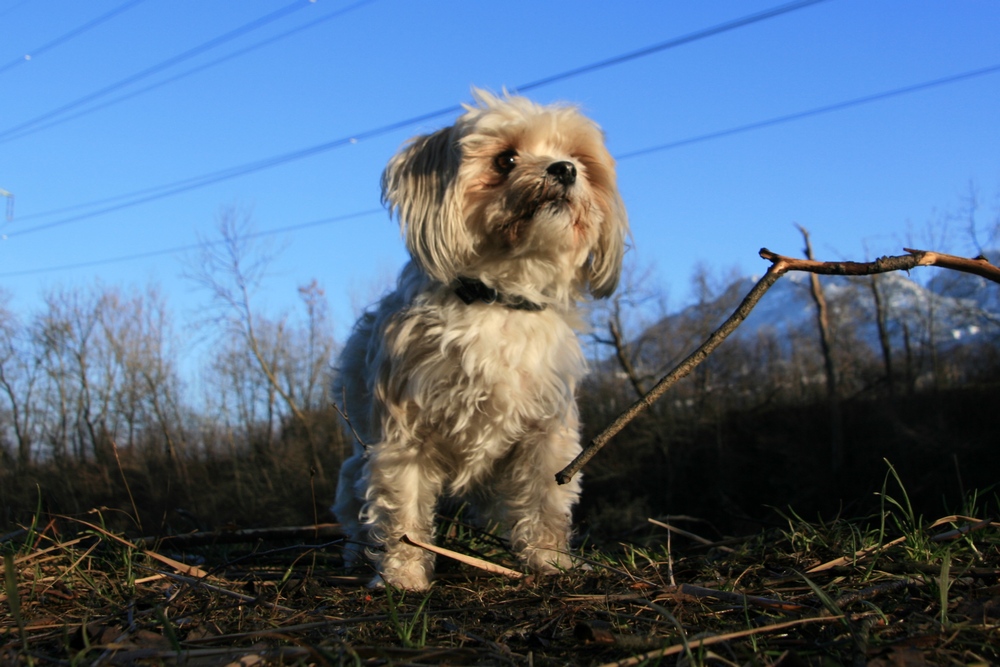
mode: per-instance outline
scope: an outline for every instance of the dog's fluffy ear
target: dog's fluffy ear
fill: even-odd
[[[587,266],[587,280],[591,294],[598,299],[610,296],[617,287],[620,277],[625,249],[625,240],[628,233],[628,221],[624,204],[616,189],[602,193],[598,200],[603,213],[603,218],[596,243]]]
[[[446,284],[455,279],[465,258],[472,252],[472,242],[463,221],[463,202],[456,185],[461,159],[461,149],[456,139],[457,129],[450,127],[414,139],[390,160],[382,176],[382,201],[398,219],[410,254],[430,276]]]

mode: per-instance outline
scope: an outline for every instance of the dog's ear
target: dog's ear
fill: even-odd
[[[598,237],[587,266],[587,279],[591,294],[598,299],[610,296],[617,287],[622,269],[622,263],[625,250],[625,240],[628,233],[628,222],[624,203],[615,188],[600,194],[598,201],[603,214]]]
[[[461,160],[461,149],[457,142],[457,130],[451,126],[431,134],[414,138],[391,159],[383,173],[381,181],[383,202],[398,219],[410,254],[429,275],[446,284],[455,279],[463,261],[472,252],[472,243],[463,221],[462,200],[456,181]]]

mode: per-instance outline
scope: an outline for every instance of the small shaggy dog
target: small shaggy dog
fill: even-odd
[[[476,102],[451,126],[412,140],[390,161],[382,176],[383,200],[399,220],[411,258],[395,288],[358,322],[340,357],[334,391],[357,438],[354,454],[342,464],[334,511],[355,544],[346,554],[349,564],[358,560],[358,541],[371,541],[385,549],[372,552],[380,574],[372,581],[420,591],[430,586],[434,555],[399,541],[403,535],[422,541],[433,541],[435,505],[442,493],[466,498],[488,517],[506,521],[513,549],[530,569],[548,574],[570,566],[571,509],[580,495],[580,476],[560,487],[553,476],[580,452],[575,387],[587,367],[574,330],[581,325],[577,304],[586,296],[607,297],[617,287],[628,227],[625,210],[617,189],[614,162],[605,147],[600,127],[569,106],[540,106],[525,98],[473,90]]]

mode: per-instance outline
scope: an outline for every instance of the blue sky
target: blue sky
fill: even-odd
[[[383,165],[406,138],[445,125],[453,113],[363,139],[366,132],[469,100],[470,86],[514,88],[773,8],[781,2],[521,2],[214,0],[0,0],[0,187],[16,195],[14,218],[0,227],[0,285],[21,313],[36,307],[46,289],[61,285],[158,283],[182,325],[204,300],[182,276],[181,252],[124,261],[105,260],[184,247],[212,235],[217,214],[228,205],[251,211],[255,227],[264,231],[376,210],[364,215],[263,237],[263,243],[282,248],[257,305],[272,313],[296,307],[296,287],[317,279],[328,294],[341,341],[355,313],[406,261],[397,228],[380,209],[378,183]],[[798,255],[802,244],[793,222],[809,227],[818,256],[832,259],[901,252],[901,245],[918,242],[925,223],[958,208],[972,181],[989,209],[1000,190],[1000,70],[953,83],[620,160],[618,176],[633,228],[633,261],[652,266],[673,307],[683,305],[696,263],[757,274],[767,265],[755,255],[761,246]],[[540,101],[575,101],[605,129],[611,153],[617,156],[1000,65],[1000,3],[995,0],[828,0],[772,18],[535,88],[529,95]],[[50,213],[249,164],[358,135],[361,140],[212,184],[82,219],[65,219],[129,200]],[[70,120],[54,112],[79,100],[90,100],[67,111],[74,114],[176,77],[162,85]],[[77,34],[72,32],[121,7],[122,11]],[[960,237],[947,250],[968,252]]]

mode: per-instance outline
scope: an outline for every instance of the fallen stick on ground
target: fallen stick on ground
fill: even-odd
[[[494,574],[498,574],[515,579],[520,579],[526,576],[522,573],[484,560],[409,538],[407,535],[402,535],[401,541],[408,545],[417,547],[433,553],[447,557]]]
[[[345,536],[339,523],[324,523],[307,526],[298,526],[208,531],[162,536],[149,536],[136,539],[136,544],[147,547],[155,545],[161,547],[168,545],[172,547],[249,542],[260,540],[275,540],[308,539],[323,537],[338,537]]]
[[[887,543],[873,546],[856,551],[853,555],[840,557],[813,567],[805,571],[807,575],[817,573],[833,568],[851,564],[870,555],[877,554],[891,547],[906,542],[906,536],[902,536]],[[926,528],[929,530],[945,524],[963,520],[976,524],[973,529],[984,527],[991,524],[989,520],[981,521],[975,518],[958,515],[950,515],[939,519]],[[949,531],[933,537],[931,541],[940,541],[944,539],[951,539],[959,535],[951,535],[957,531]]]
[[[697,639],[693,639],[661,649],[656,650],[611,663],[606,663],[600,667],[632,667],[651,660],[681,653],[687,650],[694,650],[706,646],[754,635],[773,632],[808,623],[838,621],[844,616],[826,616],[799,619],[730,633]]]

